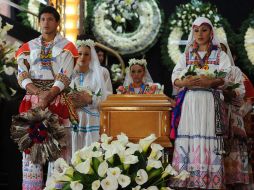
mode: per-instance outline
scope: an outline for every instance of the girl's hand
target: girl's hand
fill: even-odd
[[[78,92],[70,94],[70,98],[71,98],[75,108],[78,108],[82,107],[87,106],[87,105],[92,103],[92,96],[88,93],[84,91],[80,92]]]

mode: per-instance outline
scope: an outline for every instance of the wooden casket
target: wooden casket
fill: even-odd
[[[161,94],[151,95],[143,94],[145,95],[112,95],[108,96],[106,100],[100,104],[100,134],[105,133],[109,136],[115,137],[122,132],[128,136],[130,141],[134,142],[138,142],[140,138],[146,137],[153,133],[158,137],[156,143],[158,143],[165,147],[172,147],[169,137],[170,127],[170,121],[171,109],[172,105],[169,97],[165,95]]]

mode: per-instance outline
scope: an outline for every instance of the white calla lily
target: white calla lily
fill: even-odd
[[[184,170],[180,172],[181,173],[173,178],[175,178],[180,180],[183,181],[190,177],[190,173],[185,170]]]
[[[139,142],[140,147],[141,146],[143,151],[146,152],[147,152],[148,147],[152,144],[151,143],[155,141],[156,139],[156,138],[155,134],[151,134],[151,135],[143,139],[142,138]]]
[[[78,165],[75,166],[75,169],[79,172],[85,174],[90,174],[94,173],[92,168],[91,167],[91,161],[92,160],[88,159],[87,160],[83,162],[78,164]]]
[[[128,136],[127,138],[126,134],[122,133],[119,135],[117,135],[117,138],[120,143],[124,146],[126,146],[129,141],[128,140]]]
[[[76,151],[72,157],[71,162],[73,166],[75,166],[82,162],[81,158],[79,152],[80,154],[80,151]]]
[[[15,70],[12,66],[8,66],[8,68],[5,64],[3,67],[5,74],[10,75],[12,75],[15,71]]]
[[[158,187],[155,186],[151,186],[146,189],[148,190],[159,190]]]
[[[100,180],[97,180],[93,182],[92,185],[92,190],[98,190],[100,187]]]
[[[83,190],[83,184],[79,183],[79,181],[72,181],[70,184],[70,188],[73,190]]]
[[[136,144],[129,142],[126,146],[130,148],[131,149],[136,150],[133,152],[137,151],[142,152],[142,146],[141,148],[140,144]]]
[[[106,174],[108,169],[108,163],[105,161],[104,161],[99,165],[98,170],[98,175],[101,177],[105,177]]]
[[[72,178],[68,176],[63,173],[54,173],[54,174],[56,181],[60,181],[65,182],[72,181]]]
[[[102,134],[100,139],[102,143],[105,143],[107,144],[114,138],[112,137],[107,136],[107,134]]]
[[[139,162],[138,157],[134,155],[128,155],[124,158],[123,163],[124,164],[134,164],[138,162]]]
[[[157,160],[162,156],[162,154],[161,150],[165,149],[160,145],[155,143],[152,143],[151,146],[152,151],[151,152],[149,158],[153,158]]]
[[[135,181],[138,185],[142,185],[147,182],[148,178],[148,174],[147,173],[144,169],[141,169],[137,171],[137,176],[135,177]]]
[[[153,168],[157,169],[162,167],[162,164],[160,160],[150,159],[148,159],[147,168],[146,166],[147,171],[149,171]]]
[[[118,178],[117,178],[119,185],[123,188],[127,187],[130,183],[131,181],[130,177],[126,175],[120,174]]]
[[[55,172],[62,173],[65,168],[69,167],[69,166],[63,158],[58,158],[54,163],[54,171],[52,172]]]
[[[103,190],[117,190],[118,188],[118,183],[116,179],[112,177],[108,176],[108,177],[102,180],[101,182],[101,186]]]
[[[107,176],[111,176],[117,179],[120,175],[121,173],[121,171],[119,167],[116,167],[112,168],[108,168],[107,171]]]
[[[47,178],[49,179],[46,180],[46,188],[45,186],[44,190],[50,190],[55,189],[56,184],[57,182],[55,176],[51,176]]]
[[[101,145],[99,142],[94,142],[89,146],[93,149],[94,148],[96,148],[98,151]]]
[[[165,176],[171,175],[175,176],[179,174],[178,173],[169,163],[168,165],[165,169],[162,175],[162,178],[167,177]]]

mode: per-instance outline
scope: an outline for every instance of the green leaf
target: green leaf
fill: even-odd
[[[152,180],[151,179],[162,175],[160,174],[163,172],[163,168],[158,168],[160,169],[152,169],[152,170],[148,172],[148,180]]]
[[[98,172],[98,168],[101,162],[100,161],[98,158],[93,157],[92,160],[92,165],[93,169],[97,174]]]
[[[70,183],[69,182],[67,183],[63,186],[62,190],[71,190]]]

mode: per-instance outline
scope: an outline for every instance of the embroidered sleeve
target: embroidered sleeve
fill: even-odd
[[[57,73],[56,74],[55,78],[55,82],[53,86],[57,86],[60,90],[61,92],[65,87],[66,89],[69,85],[71,81],[70,79],[73,71],[74,63],[74,59],[71,53],[67,51],[65,51],[61,54],[61,58],[62,62],[60,67]]]
[[[177,64],[176,64],[172,73],[172,83],[174,87],[174,83],[176,79],[178,79],[181,73],[186,67],[186,56],[187,55],[183,54],[182,55],[180,58],[180,59]]]
[[[56,81],[54,85],[57,86],[56,84],[61,85],[63,84],[65,89],[66,88],[70,85],[71,80],[69,79],[71,78],[67,78],[69,77],[61,73],[60,73],[56,75],[55,79]]]
[[[26,85],[30,83],[32,83],[32,81],[29,74],[30,65],[29,62],[29,53],[30,49],[29,48],[28,43],[26,43],[16,52],[16,56],[18,67],[18,77],[17,75],[19,85],[23,88],[25,89]]]
[[[24,71],[20,73],[19,72],[17,79],[18,77],[18,82],[21,87],[25,89],[25,88],[27,84],[32,83],[32,80],[31,80],[28,72]]]

